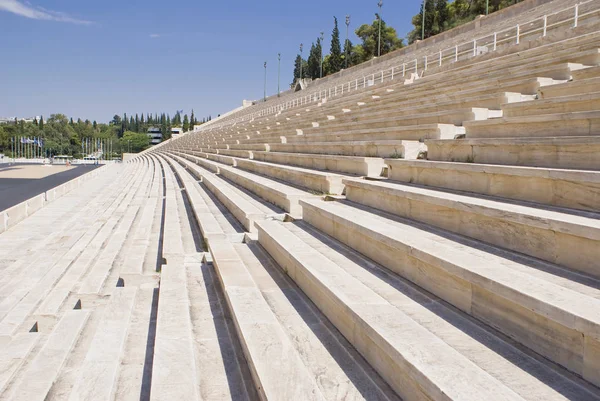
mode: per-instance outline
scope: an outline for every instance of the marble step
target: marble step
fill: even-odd
[[[289,231],[283,222],[266,221],[258,223],[260,243],[315,304],[403,399],[414,400],[443,398],[469,400],[479,400],[483,397],[494,399],[519,400],[519,396],[423,327],[371,289]]]
[[[600,171],[571,170],[529,167],[418,160],[385,159],[389,167],[388,176],[392,180],[421,185],[475,193],[553,206],[590,211],[600,211]]]
[[[492,197],[476,197],[469,193],[444,191],[420,186],[408,185],[390,181],[378,182],[354,179],[343,181],[346,185],[346,196],[348,200],[402,217],[414,220],[530,256],[599,278],[600,272],[596,262],[600,257],[600,214],[592,213],[575,214],[559,210],[549,210],[523,203],[510,202]],[[569,252],[576,248],[578,252]],[[556,252],[548,252],[550,248]]]
[[[80,310],[72,310],[65,313],[54,328],[40,350],[22,372],[12,388],[2,395],[0,399],[42,401],[46,400],[65,363],[76,344],[90,316],[90,311]]]
[[[479,164],[494,164],[518,166],[543,167],[562,169],[599,170],[600,166],[598,158],[600,151],[600,136],[584,136],[580,137],[501,138],[483,139],[435,140],[426,140],[427,152],[427,159],[433,161],[458,162],[471,162]]]
[[[104,311],[97,330],[86,355],[85,360],[77,375],[77,380],[68,400],[84,400],[89,401],[114,399],[116,392],[117,384],[133,309],[138,288],[131,288],[115,288],[110,297],[110,301]]]
[[[517,255],[497,252],[476,241],[468,241],[463,237],[455,235],[381,212],[365,209],[352,202],[326,202],[318,200],[301,201],[304,221],[339,240],[396,273],[448,302],[459,309],[488,324],[549,359],[580,375],[585,379],[597,385],[600,381],[598,366],[600,355],[600,292],[590,287],[558,282],[552,275],[548,278],[539,275],[535,267],[530,274]]]
[[[209,245],[216,271],[239,338],[257,390],[263,400],[285,400],[299,399],[308,400],[324,400],[325,398],[317,384],[316,379],[307,369],[290,339],[284,331],[240,257],[231,243],[224,241],[213,241]]]

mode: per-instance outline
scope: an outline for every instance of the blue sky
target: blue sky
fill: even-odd
[[[327,51],[334,15],[338,17],[343,40],[345,36],[345,14],[351,15],[351,40],[356,43],[357,39],[352,32],[359,24],[371,22],[377,9],[377,0],[306,0],[294,3],[280,0],[252,1],[245,0],[213,1],[184,0],[169,2],[154,0],[136,1],[111,0],[0,0],[0,116],[28,116],[60,113],[107,123],[115,113],[170,112],[183,109],[188,113],[193,108],[198,117],[222,113],[239,106],[243,99],[259,99],[263,93],[263,62],[268,61],[268,94],[277,93],[277,53],[281,51],[281,88],[291,82],[294,59],[301,41],[308,49],[321,30],[325,32]],[[410,17],[419,11],[421,0],[384,1],[382,17],[404,37],[411,30]]]

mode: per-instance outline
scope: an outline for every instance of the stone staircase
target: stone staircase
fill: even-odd
[[[392,81],[302,107],[239,122],[243,109],[201,130],[154,147],[125,164],[102,167],[99,175],[0,234],[0,400],[476,400],[600,400],[600,116],[600,57],[597,32],[585,32],[530,45],[526,50],[490,55],[427,74],[417,81]]]

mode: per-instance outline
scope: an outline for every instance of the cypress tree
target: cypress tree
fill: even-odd
[[[345,41],[344,49],[344,53],[343,55],[345,61],[346,56],[348,59],[348,64],[347,62],[348,67],[350,67],[356,64],[358,64],[357,63],[352,42],[349,39]]]
[[[306,64],[306,61],[302,59],[300,54],[298,54],[295,60],[294,69],[294,76],[293,83],[294,83],[300,78],[300,74],[301,66],[302,64],[302,73],[303,77],[302,78],[306,77],[308,74],[308,69],[304,68]]]
[[[166,119],[164,113],[161,116],[161,128],[162,136],[163,140],[168,139],[167,134],[167,124]]]
[[[44,127],[44,123],[43,116],[40,117],[39,126],[39,127],[41,131]]]
[[[449,17],[448,2],[447,0],[436,0],[436,6],[435,4],[436,13],[435,18],[436,16],[436,33],[441,33],[446,29],[447,21]]]
[[[328,63],[329,68],[328,73],[333,73],[337,72],[341,70],[343,65],[343,60],[341,52],[341,48],[339,35],[338,20],[334,15],[334,27],[332,33],[329,62]]]
[[[192,109],[191,113],[190,122],[190,129],[193,130],[195,125],[196,125],[195,117],[193,109]]]
[[[309,54],[308,63],[308,77],[315,79],[320,77],[321,49],[321,43],[320,38],[317,38],[317,44],[313,43]]]
[[[183,127],[182,125],[183,131],[184,132],[190,131],[189,130],[190,126],[188,116],[186,113],[184,116],[183,123]]]

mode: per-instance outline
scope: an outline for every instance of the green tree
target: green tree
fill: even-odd
[[[161,116],[160,122],[161,126],[161,131],[163,140],[167,139],[167,130],[166,117],[164,113]]]
[[[430,37],[475,19],[479,15],[483,15],[486,11],[486,0],[455,0],[451,2],[447,0],[427,0],[426,8],[424,33],[426,38]],[[408,34],[409,43],[420,40],[422,32],[423,11],[421,6],[420,12],[412,18],[412,23],[415,29]],[[489,13],[494,12],[523,0],[489,0]]]
[[[40,116],[39,125],[39,129],[42,130],[43,130],[44,126],[44,121],[43,116]]]
[[[379,38],[379,17],[376,13],[376,18],[371,25],[364,24],[355,30],[355,34],[362,40],[361,49],[359,52],[360,62],[368,61],[377,55],[377,49]],[[403,43],[401,39],[398,38],[396,30],[385,23],[385,20],[381,19],[381,55],[383,55],[399,48],[403,47]]]
[[[316,79],[320,77],[321,62],[322,46],[321,41],[319,36],[316,42],[311,45],[311,49],[309,55],[307,65],[308,63],[308,77],[313,78],[311,79]]]
[[[357,64],[358,62],[356,53],[353,45],[349,38],[348,40],[345,41],[344,46],[344,51],[342,57],[344,61],[344,65],[345,67],[345,62],[347,56],[348,60],[347,66],[350,67]]]
[[[190,127],[188,116],[186,113],[184,116],[182,127],[183,128],[183,132],[188,132]]]
[[[172,126],[178,127],[182,125],[180,112],[178,110],[175,115],[171,121]]]
[[[131,153],[137,153],[149,148],[150,142],[148,135],[144,133],[138,133],[130,131],[126,131],[121,139],[121,143],[125,149],[126,148],[131,149]]]
[[[116,125],[116,126],[120,126],[122,121],[120,116],[118,115],[114,115],[113,118],[109,124]]]
[[[298,54],[295,60],[294,67],[294,79],[292,83],[296,82],[300,76],[301,70],[302,72],[302,78],[304,78],[308,77],[308,65],[307,61],[302,58],[300,54]],[[203,124],[205,121],[205,119],[203,119]]]
[[[329,57],[327,73],[330,74],[335,73],[339,71],[343,68],[343,58],[341,52],[341,47],[339,35],[338,20],[334,15],[334,27],[332,32],[332,36]]]
[[[190,129],[193,130],[195,125],[196,125],[196,121],[193,109],[192,109],[191,113],[190,122]]]

